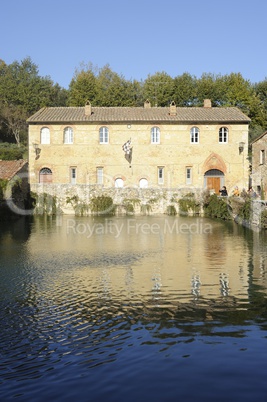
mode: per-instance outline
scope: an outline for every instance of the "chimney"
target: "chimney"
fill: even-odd
[[[176,109],[176,105],[174,101],[172,101],[170,105],[170,116],[176,116],[177,112]]]
[[[209,99],[204,99],[204,107],[207,108],[211,108],[211,100]]]
[[[149,100],[147,99],[144,103],[144,108],[151,108],[151,104]]]
[[[92,113],[92,109],[90,101],[88,100],[85,105],[85,116],[90,116]]]

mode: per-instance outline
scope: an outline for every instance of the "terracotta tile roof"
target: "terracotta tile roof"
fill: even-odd
[[[27,161],[20,159],[22,160],[7,160],[9,161],[4,160],[0,160],[0,179],[4,179],[9,180],[19,172],[28,162]]]
[[[85,107],[47,107],[41,109],[33,115],[27,121],[29,124],[34,123],[69,123],[73,122],[77,123],[88,122],[107,122],[157,122],[190,123],[202,123],[214,122],[221,123],[236,123],[240,122],[245,123],[249,123],[251,119],[235,107],[176,107],[176,115],[170,115],[170,107],[152,107],[148,108],[140,107],[92,107],[92,111],[91,115],[85,116]]]

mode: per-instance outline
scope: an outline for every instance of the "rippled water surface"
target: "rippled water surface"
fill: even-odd
[[[35,401],[154,401],[265,401],[267,396],[267,306],[266,302],[267,284],[267,235],[249,230],[233,223],[208,220],[203,218],[169,217],[128,217],[96,218],[63,216],[55,218],[21,218],[11,223],[0,223],[0,400]]]

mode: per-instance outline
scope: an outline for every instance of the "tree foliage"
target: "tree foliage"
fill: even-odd
[[[174,92],[173,99],[177,106],[184,107],[186,107],[195,106],[197,102],[197,81],[196,77],[192,76],[188,73],[185,73],[180,76],[175,77],[173,81],[174,81]]]
[[[169,104],[173,101],[174,93],[174,81],[169,75],[164,72],[158,72],[153,75],[149,75],[145,81],[143,87],[144,99],[149,99],[153,107],[154,106],[165,106]]]
[[[38,68],[28,56],[20,62],[15,61],[9,65],[0,59],[0,139],[18,143],[26,143],[27,128],[25,123],[27,118],[44,106],[84,106],[88,99],[93,106],[142,106],[147,98],[153,106],[169,106],[173,100],[177,106],[185,106],[189,107],[202,106],[204,99],[211,99],[213,107],[228,107],[236,106],[251,118],[250,131],[250,140],[258,135],[267,130],[267,80],[254,84],[242,77],[241,73],[233,73],[226,75],[203,73],[200,79],[186,72],[173,78],[165,72],[157,72],[152,75],[148,75],[145,81],[129,80],[113,71],[108,64],[101,68],[96,67],[92,63],[82,64],[75,71],[68,90],[61,88],[58,84],[54,84],[50,77],[43,77],[39,75]]]
[[[91,103],[95,104],[96,98],[96,77],[92,65],[87,66],[81,65],[80,71],[77,69],[73,78],[70,83],[67,104],[70,106],[84,106],[87,100],[90,100]]]
[[[97,77],[96,88],[96,106],[128,106],[128,100],[129,98],[127,81],[123,77],[112,71],[109,65],[107,65],[100,69]]]
[[[23,159],[24,155],[26,151],[26,147],[22,145],[19,147],[18,148],[16,144],[4,143],[0,143],[0,160],[16,160]]]
[[[21,138],[22,134],[26,135],[27,130],[26,121],[27,115],[25,109],[20,105],[14,105],[12,104],[8,105],[4,104],[1,109],[1,114],[2,116],[1,121],[2,125],[7,129],[7,134],[13,136],[18,146],[20,146]]]
[[[67,91],[61,88],[58,84],[54,85],[52,81],[49,77],[43,77],[39,76],[37,67],[28,56],[20,62],[16,61],[8,65],[2,60],[0,60],[0,117],[1,127],[0,138],[5,139],[12,136],[19,146],[20,142],[21,132],[25,134],[26,126],[26,119],[32,114],[42,107],[47,106],[65,106],[67,97]],[[24,134],[24,140],[26,139]]]

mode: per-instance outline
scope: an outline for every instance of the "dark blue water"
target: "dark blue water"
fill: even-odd
[[[267,239],[266,233],[257,233],[230,222],[219,222],[201,218],[153,217],[78,218],[65,216],[54,218],[21,218],[11,223],[0,223],[0,401],[7,401],[130,401],[265,401],[267,397]]]

